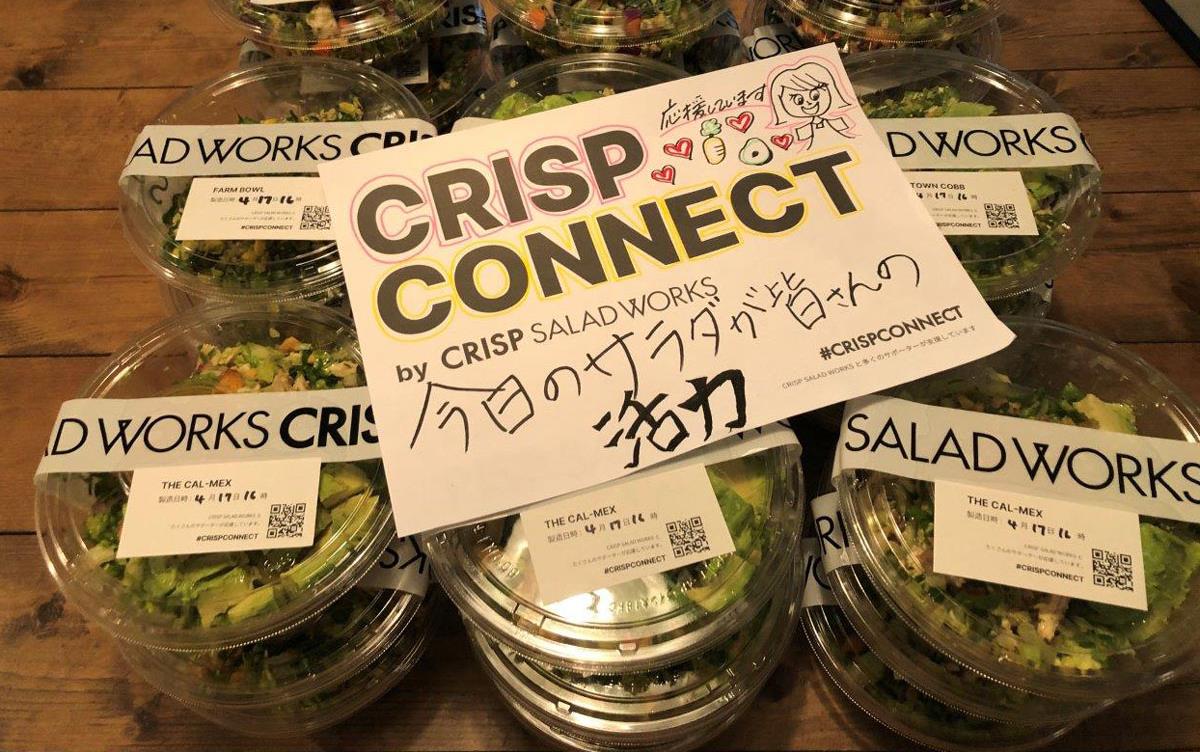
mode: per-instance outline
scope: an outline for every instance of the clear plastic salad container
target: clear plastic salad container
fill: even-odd
[[[914,688],[905,676],[896,674],[865,645],[839,608],[832,606],[816,606],[802,610],[800,622],[818,662],[831,681],[850,702],[878,723],[908,740],[930,748],[947,752],[968,752],[981,749],[1013,751],[1035,749],[1049,744],[1070,731],[1073,725],[1046,726],[1003,724],[966,715],[940,703]]]
[[[372,63],[406,52],[431,33],[444,15],[442,0],[209,0],[217,16],[273,55],[332,57],[366,63]]]
[[[653,57],[668,57],[680,53],[694,43],[728,6],[725,0],[647,0],[637,3],[615,0],[500,0],[496,4],[500,13],[508,18],[533,48],[546,57],[583,52],[618,52]]]
[[[999,115],[1024,115],[1062,112],[1058,104],[1044,91],[1007,70],[987,62],[937,50],[896,49],[862,54],[846,59],[846,70],[869,118],[985,117]],[[1087,247],[1099,221],[1100,170],[1091,164],[1057,167],[1020,169],[1036,225],[1037,235],[950,235],[946,238],[985,298],[992,302],[1041,288]]]
[[[116,559],[131,473],[60,473],[47,476],[36,490],[35,513],[39,540],[48,568],[68,599],[93,621],[121,639],[144,646],[173,650],[214,650],[252,643],[293,627],[323,611],[368,572],[392,539],[394,528],[380,461],[326,463],[322,466],[314,544],[304,548]],[[319,306],[296,304],[269,309],[239,305],[205,306],[168,320],[146,332],[101,367],[79,394],[80,398],[121,399],[352,387],[364,384],[357,337],[350,319]]]
[[[662,62],[615,53],[591,53],[545,60],[518,71],[494,84],[464,112],[464,118],[510,119],[549,110],[583,101],[676,80],[687,76],[683,70]]]
[[[219,725],[247,735],[277,737],[311,733],[338,723],[380,697],[406,674],[421,656],[445,606],[434,590],[425,598],[395,590],[377,590],[361,587],[351,590],[310,621],[291,632],[250,645],[218,651],[185,652],[161,651],[124,644],[120,647],[127,661],[148,683]]]
[[[810,47],[833,42],[844,55],[882,49],[913,48],[940,49],[995,60],[999,56],[1000,34],[997,19],[1003,10],[1003,0],[773,0],[777,16],[795,29],[803,46]]]
[[[534,731],[562,746],[583,750],[634,749],[679,750],[697,747],[734,722],[753,700],[787,650],[791,648],[798,615],[796,577],[792,576],[746,627],[693,658],[648,672],[589,674],[566,671],[524,657],[474,629],[468,630],[477,657],[511,709]]]
[[[691,74],[699,74],[722,69],[745,61],[740,39],[740,32],[736,18],[731,11],[725,10],[695,42],[677,54],[663,60],[681,68]],[[547,58],[527,44],[524,37],[516,32],[511,21],[501,16],[493,21],[490,55],[492,67],[497,76],[505,76]]]
[[[425,537],[425,547],[440,582],[469,624],[522,655],[572,671],[619,674],[665,666],[698,654],[740,630],[779,588],[797,550],[804,503],[798,444],[788,444],[725,460],[736,449],[735,438],[694,452],[675,462],[704,465],[735,544],[735,552],[662,573],[546,603],[540,599],[525,530],[519,515],[489,520]]]
[[[890,609],[859,566],[844,566],[830,572],[828,578],[830,588],[854,630],[874,656],[896,674],[905,677],[911,685],[944,705],[977,718],[1011,724],[1034,725],[1060,724],[1092,715],[1104,709],[1106,703],[1092,704],[1052,700],[1008,687],[967,668],[939,652]]]
[[[189,301],[298,300],[335,303],[344,297],[342,273],[335,243],[331,240],[239,239],[190,241],[176,237],[193,178],[128,175],[121,180],[120,210],[126,235],[143,262],[164,281],[184,292],[172,307],[185,309]],[[165,109],[152,124],[177,126],[264,123],[367,121],[406,118],[428,120],[423,108],[410,91],[385,74],[364,65],[337,60],[308,58],[270,62],[245,68],[190,90]]]
[[[1143,611],[933,573],[933,488],[928,482],[868,470],[844,470],[837,481],[847,530],[867,574],[888,605],[944,655],[1009,686],[1052,699],[1097,703],[1147,690],[1181,674],[1200,651],[1200,526],[1143,516],[1140,527],[1149,611]],[[1184,393],[1132,353],[1089,333],[1055,322],[1013,318],[1005,321],[1018,337],[1008,348],[976,362],[893,390],[894,394],[910,401],[1109,431],[1190,442],[1200,442],[1200,410]]]

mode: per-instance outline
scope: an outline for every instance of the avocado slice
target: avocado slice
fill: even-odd
[[[306,589],[337,567],[349,551],[356,549],[366,536],[371,518],[376,514],[379,498],[373,495],[361,494],[344,502],[331,512],[331,525],[316,542],[313,553],[280,576],[281,584],[295,591]]]
[[[370,480],[365,472],[359,466],[349,463],[333,463],[324,465],[321,469],[319,487],[319,501],[321,505],[327,508],[335,507],[355,495],[364,492],[370,484]]]
[[[722,565],[723,582],[710,586],[693,588],[687,591],[687,597],[701,607],[710,612],[717,612],[727,607],[741,596],[754,574],[756,566],[734,553]]]
[[[229,623],[238,623],[269,612],[277,608],[279,604],[276,597],[276,586],[258,588],[232,606],[225,613]]]
[[[1093,394],[1089,394],[1073,404],[1076,409],[1094,422],[1099,430],[1130,434],[1136,433],[1135,417],[1131,406],[1126,404],[1105,402]]]
[[[203,583],[196,596],[196,606],[202,626],[212,626],[218,617],[230,610],[232,606],[241,602],[254,591],[252,574],[245,568],[237,567],[217,577],[210,578]]]

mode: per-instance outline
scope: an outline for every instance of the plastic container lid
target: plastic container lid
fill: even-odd
[[[778,0],[778,14],[796,28],[806,46],[833,43],[845,54],[872,50],[917,47],[973,52],[980,46],[979,40],[990,37],[995,46],[986,51],[998,53],[999,33],[995,21],[1003,9],[1003,0]]]
[[[408,87],[415,95],[440,131],[448,131],[460,114],[489,83],[489,71],[488,38],[486,33],[459,33],[447,36],[434,35],[427,43],[428,70],[426,83],[407,83]],[[399,59],[392,63],[384,63],[378,67],[385,71],[397,76]]]
[[[183,241],[175,239],[175,225],[182,214],[192,179],[129,175],[121,180],[120,208],[126,235],[143,262],[163,280],[202,300],[323,300],[344,293],[341,267],[334,241],[296,240],[229,240]],[[246,68],[194,88],[168,106],[153,122],[160,125],[203,125],[236,124],[247,119],[256,122],[384,120],[402,118],[428,119],[425,111],[410,91],[388,76],[362,64],[313,58],[270,62]]]
[[[570,0],[499,0],[496,4],[500,13],[509,18],[533,48],[548,57],[577,52],[621,52],[657,57],[671,55],[690,47],[728,6],[726,0],[648,0],[636,4],[620,0],[600,0],[587,6]]]
[[[213,650],[247,644],[286,630],[314,616],[350,589],[374,564],[395,534],[381,462],[323,464],[322,492],[315,544],[309,547],[238,553],[115,559],[130,474],[61,473],[48,476],[35,493],[35,511],[39,540],[48,568],[67,597],[91,619],[119,638],[145,646],[175,650]],[[148,331],[107,362],[81,391],[79,398],[135,398],[300,388],[302,377],[311,384],[318,376],[326,389],[363,384],[358,338],[349,319],[321,307],[299,304],[267,308],[231,305],[203,307],[169,320]],[[241,345],[262,346],[253,352],[257,369]],[[271,363],[270,373],[263,373],[263,362]]]
[[[541,602],[521,518],[517,514],[427,536],[424,543],[440,583],[471,625],[522,655],[566,669],[590,673],[626,673],[670,665],[700,653],[727,639],[758,613],[791,568],[803,512],[803,492],[798,445],[782,446],[710,465],[713,456],[728,457],[728,441],[692,453],[687,460],[707,465],[710,481],[725,487],[754,509],[753,516],[737,524],[745,531],[748,525],[762,526],[747,550],[550,603]],[[743,505],[736,505],[729,513],[743,511]]]
[[[1061,108],[1047,93],[1009,71],[984,61],[935,50],[895,49],[862,54],[848,58],[844,65],[869,117],[878,118],[952,116],[1021,115],[1061,112]],[[1027,168],[1020,170],[1033,208],[1040,235],[947,236],[947,240],[986,299],[990,300],[1008,297],[1041,287],[1056,276],[1073,259],[1084,250],[1095,231],[1099,217],[1100,170],[1091,164],[1049,168]]]
[[[683,78],[687,73],[678,68],[653,60],[612,53],[591,53],[545,60],[518,71],[494,84],[464,112],[464,117],[507,119],[568,105],[583,99],[637,89]]]
[[[847,529],[866,572],[893,609],[946,656],[1009,686],[1046,697],[1095,703],[1149,689],[1183,672],[1200,648],[1200,526],[1143,517],[1141,535],[1154,534],[1156,558],[1147,558],[1147,588],[1154,617],[1144,634],[1136,630],[1145,619],[1142,612],[1073,599],[1063,603],[1062,620],[1048,639],[1035,630],[1044,594],[972,580],[934,575],[929,564],[933,538],[932,484],[871,471],[844,470],[839,479],[840,501]],[[964,405],[993,405],[988,410],[1096,427],[1100,418],[1111,424],[1132,421],[1139,435],[1193,442],[1200,441],[1200,410],[1188,397],[1137,356],[1101,338],[1063,324],[1035,319],[1006,319],[1018,338],[1004,350],[974,363],[894,390],[905,399],[965,409]],[[972,608],[982,598],[1000,605]]]
[[[846,566],[834,570],[828,577],[830,588],[854,630],[874,655],[895,673],[905,677],[911,685],[941,703],[964,713],[986,720],[1027,725],[1063,723],[1097,713],[1106,707],[1106,703],[1090,704],[1055,701],[1010,688],[962,666],[936,650],[890,610],[860,567]]]
[[[566,671],[524,658],[473,629],[468,630],[477,656],[510,705],[524,710],[537,729],[564,737],[585,748],[653,748],[688,741],[693,746],[712,736],[735,719],[759,691],[791,643],[798,616],[798,578],[793,574],[772,600],[739,633],[687,661],[648,672],[589,675]]]
[[[430,33],[443,16],[444,8],[441,0],[210,0],[210,4],[217,16],[275,55],[306,55],[329,56],[365,63],[373,63],[408,50]]]
[[[874,720],[898,735],[924,746],[949,752],[967,752],[980,749],[1017,751],[1033,749],[1044,746],[1066,734],[1073,726],[1039,726],[1004,724],[968,716],[938,702],[911,687],[906,677],[895,674],[863,643],[839,608],[826,606],[803,609],[799,620],[818,661],[833,684],[856,706]]]

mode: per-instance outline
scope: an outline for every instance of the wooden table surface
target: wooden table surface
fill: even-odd
[[[130,674],[104,633],[90,626],[58,595],[42,563],[33,531],[31,476],[57,408],[111,352],[163,315],[156,283],[133,256],[123,239],[116,210],[118,170],[137,131],[186,87],[232,68],[239,39],[216,21],[202,0],[40,0],[36,4],[6,0],[19,22],[7,24],[0,41],[0,381],[0,610],[0,751],[144,749],[165,750],[518,750],[543,748],[509,715],[467,653],[460,627],[447,628],[417,670],[387,698],[334,730],[289,741],[260,742],[233,736],[192,715]],[[1059,279],[1051,315],[1127,344],[1200,399],[1200,72],[1136,0],[1013,0],[1003,20],[1003,62],[1046,88],[1082,124],[1104,170],[1103,222],[1090,250]],[[709,747],[719,750],[888,750],[908,747],[827,692],[799,640],[748,715]],[[1067,736],[1054,748],[1066,750],[1176,750],[1200,748],[1200,683],[1186,682],[1120,705]]]

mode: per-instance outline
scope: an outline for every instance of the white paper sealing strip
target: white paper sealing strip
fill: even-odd
[[[804,46],[793,28],[785,24],[770,24],[755,28],[751,34],[742,39],[742,44],[748,60],[753,61],[769,58],[802,49]]]
[[[871,123],[903,170],[921,169],[1042,168],[1097,164],[1076,121],[1065,113],[1046,113],[1041,114],[970,117],[871,119]]]
[[[358,584],[362,587],[380,589],[399,590],[423,597],[427,592],[430,579],[431,564],[414,535],[395,538],[382,555],[376,565]]]
[[[150,467],[316,456],[326,461],[355,461],[380,457],[373,415],[366,386],[346,389],[128,399],[76,399],[63,403],[36,474],[38,478],[54,473],[115,472]]]
[[[820,544],[824,569],[827,572],[840,567],[859,564],[859,560],[853,548],[845,527],[845,521],[839,507],[839,495],[836,491],[814,498],[811,502],[811,507],[816,538]]]
[[[487,29],[486,16],[482,7],[476,0],[451,0],[447,5],[447,15],[434,32],[434,37],[446,37],[464,34],[479,34],[484,36],[488,33]]]
[[[319,163],[437,136],[434,125],[422,120],[406,118],[380,121],[314,123],[191,125],[150,125],[145,127],[135,141],[121,174],[121,178],[134,175],[175,177],[186,176],[245,175],[305,172],[315,173]]]
[[[947,480],[1030,493],[1192,523],[1200,522],[1200,444],[1134,435],[943,407],[930,406],[895,398],[872,396],[851,400],[846,407],[836,453],[835,477],[841,470],[866,469],[927,481]]]
[[[803,538],[801,542],[802,582],[802,590],[801,607],[806,608],[837,605],[825,575],[826,570],[822,563],[821,545],[816,538]]]
[[[740,37],[740,29],[735,16],[732,11],[727,9],[720,14],[709,28],[701,35],[700,40],[706,40],[719,38],[725,36]]]

